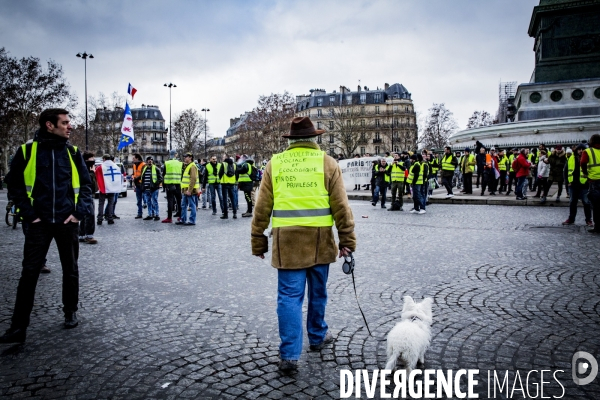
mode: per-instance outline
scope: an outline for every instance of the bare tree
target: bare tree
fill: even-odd
[[[372,134],[371,128],[365,107],[358,105],[356,100],[351,104],[340,104],[336,106],[331,106],[322,117],[329,120],[330,125],[324,127],[327,131],[321,141],[320,146],[325,152],[332,148],[336,149],[335,154],[341,153],[346,159],[352,157],[358,147],[366,144],[371,140]],[[382,143],[382,138],[374,138],[380,142],[376,143]],[[322,118],[317,116],[318,119]]]
[[[97,97],[90,96],[88,99],[88,109],[89,131],[88,135],[90,150],[98,154],[107,153],[112,154],[116,154],[121,135],[121,130],[124,114],[124,108],[126,100],[126,96],[121,95],[117,92],[113,92],[109,97],[100,91]],[[75,117],[78,122],[76,131],[78,135],[72,139],[77,141],[81,135],[85,135],[85,128],[84,124],[85,116],[85,110],[83,110]]]
[[[450,135],[458,129],[458,126],[453,116],[453,113],[446,108],[444,103],[437,104],[435,103],[428,111],[423,128],[420,135],[419,142],[423,147],[430,148],[442,148],[448,144]]]
[[[178,115],[177,115],[173,125],[173,141],[175,142],[175,146],[181,151],[189,151],[198,154],[204,150],[203,144],[204,138],[204,132],[206,121],[200,116],[196,110],[190,108],[185,110]]]
[[[494,119],[491,114],[486,111],[475,111],[469,119],[467,125],[467,129],[478,128],[476,127],[487,126],[494,124]]]

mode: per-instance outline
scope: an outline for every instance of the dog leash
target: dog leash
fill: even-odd
[[[370,336],[372,336],[370,329],[363,311],[361,307],[358,299],[356,287],[355,282],[354,271],[355,261],[352,253],[347,256],[344,256],[344,263],[342,269],[345,274],[351,274],[355,296],[357,301],[357,304],[366,326]],[[351,259],[349,260],[346,258],[348,257]]]

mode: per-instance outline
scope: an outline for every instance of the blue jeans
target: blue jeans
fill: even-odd
[[[516,197],[522,197],[524,196],[524,192],[523,191],[524,187],[527,183],[527,176],[517,177],[517,185],[515,191]]]
[[[217,183],[218,184],[209,184],[208,186],[210,198],[210,203],[212,207],[214,213],[216,213],[217,212],[216,207],[216,195],[218,195],[219,202],[222,214],[224,212],[223,203],[223,201],[221,189],[221,185]]]
[[[188,196],[184,194],[182,197],[181,206],[181,222],[188,222],[191,224],[195,224],[196,218],[198,199],[197,195],[195,194]],[[189,220],[188,221],[187,214],[187,210],[189,206],[191,208]]]
[[[236,209],[239,209],[238,198],[238,186],[239,185],[235,184],[233,190],[233,200],[235,203]]]
[[[381,194],[381,207],[385,206],[387,189],[387,183],[386,185],[382,187],[378,186],[375,187],[374,194],[373,203],[375,203],[376,204],[379,200],[380,192]]]
[[[423,203],[422,196],[422,189],[423,185],[419,185],[413,184],[412,187],[412,192],[414,208],[416,211],[420,211],[421,208]]]
[[[151,216],[159,216],[158,194],[159,190],[157,188],[156,190],[150,191],[144,191],[144,198],[145,200],[148,205],[148,215]]]
[[[213,203],[211,201],[210,191],[206,188],[202,191],[201,197],[202,195],[202,207],[206,209],[207,203],[209,204]]]
[[[307,329],[309,344],[316,345],[324,341],[328,328],[324,319],[327,300],[327,291],[326,287],[329,270],[329,264],[320,264],[310,268],[290,270],[278,269],[278,290],[277,311],[279,326],[279,333],[281,341],[280,348],[280,356],[282,360],[299,360],[302,350],[303,333],[302,326],[302,308],[305,292],[305,288],[308,284],[308,292]]]
[[[137,214],[138,216],[142,216],[142,207],[143,193],[144,193],[142,188],[136,185],[135,190],[137,202]]]
[[[421,184],[421,198],[420,196],[421,204],[421,209],[425,210],[428,197],[429,182],[425,182],[422,186]]]

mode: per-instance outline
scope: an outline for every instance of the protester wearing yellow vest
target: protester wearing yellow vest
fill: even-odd
[[[390,173],[392,196],[392,207],[387,211],[396,211],[394,204],[396,200],[396,196],[398,195],[398,202],[399,207],[398,211],[403,211],[403,199],[404,189],[405,173],[406,169],[403,162],[400,160],[400,156],[398,153],[394,153],[394,160],[390,168]]]
[[[177,210],[175,217],[180,217],[181,215],[182,198],[181,187],[181,180],[183,163],[177,159],[177,153],[171,150],[170,155],[171,159],[165,162],[163,169],[163,185],[165,188],[167,196],[168,214],[166,219],[162,220],[162,223],[172,223],[173,211],[176,204]]]
[[[593,212],[593,220],[594,228],[587,231],[591,233],[600,233],[600,134],[593,134],[589,140],[589,146],[582,154],[580,163],[583,175],[587,180],[589,187],[589,195]]]
[[[507,175],[509,167],[509,158],[505,154],[504,149],[500,149],[498,154],[500,178],[500,187],[498,192],[501,194],[506,191],[507,187]]]
[[[211,206],[213,211],[212,215],[217,215],[216,202],[216,196],[218,196],[221,211],[224,212],[223,201],[220,180],[223,173],[223,167],[222,163],[218,163],[216,156],[212,155],[210,159],[210,162],[206,164],[206,171],[204,175],[203,174],[202,188],[208,190]]]
[[[458,162],[457,158],[453,155],[449,146],[446,146],[444,150],[444,154],[441,159],[442,179],[442,185],[446,188],[447,192],[446,199],[454,197],[452,189],[452,180],[454,176],[455,170],[458,166]]]
[[[411,185],[414,208],[409,212],[413,213],[426,214],[425,205],[425,201],[422,195],[422,187],[426,179],[427,172],[424,164],[423,163],[423,159],[421,154],[414,154],[409,157],[413,161],[409,170],[409,174],[407,178],[407,184]]]
[[[181,177],[181,190],[183,195],[181,205],[181,215],[180,220],[176,223],[177,225],[192,226],[196,224],[196,218],[198,202],[198,195],[200,192],[200,186],[198,174],[198,169],[196,165],[193,161],[193,154],[189,152],[184,154],[183,173]],[[190,209],[190,217],[188,218],[187,213],[189,207]]]
[[[330,262],[335,262],[338,248],[340,257],[349,255],[356,247],[353,216],[348,202],[341,171],[335,160],[321,151],[314,137],[323,133],[322,129],[317,131],[308,117],[297,117],[292,120],[290,134],[283,136],[289,139],[290,145],[283,153],[275,154],[265,169],[260,191],[254,211],[251,236],[252,254],[262,258],[268,250],[268,239],[264,232],[268,227],[272,216],[273,253],[271,263],[278,271],[278,288],[277,311],[281,343],[279,369],[283,371],[295,370],[302,351],[303,326],[302,307],[305,291],[308,290],[307,334],[311,350],[317,351],[334,340],[324,319],[327,296],[326,288]],[[336,247],[332,226],[335,222],[338,234],[340,247]]]
[[[585,144],[579,144],[575,149],[575,153],[567,158],[566,173],[567,171],[567,189],[570,197],[569,202],[569,217],[561,224],[566,225],[573,225],[576,220],[578,200],[582,200],[583,205],[586,225],[590,227],[594,226],[592,219],[591,203],[588,198],[589,187],[588,180],[584,175],[583,169],[580,162],[582,155],[586,150]]]
[[[230,156],[226,155],[223,164],[221,179],[221,189],[223,201],[223,213],[220,219],[228,219],[228,198],[231,204],[233,215],[233,219],[237,219],[237,165]]]
[[[244,217],[252,217],[253,201],[253,192],[255,189],[255,182],[257,181],[258,173],[256,166],[254,166],[254,160],[247,155],[243,155],[240,161],[241,164],[238,175],[239,189],[243,192],[247,203],[247,211],[241,215]]]
[[[473,184],[472,180],[473,176],[474,168],[476,164],[476,160],[475,156],[471,153],[470,148],[465,148],[463,156],[461,160],[460,168],[463,178],[464,189],[463,194],[472,194],[473,187],[472,189]]]
[[[375,206],[378,202],[381,194],[381,208],[386,208],[385,204],[386,200],[386,193],[391,181],[391,171],[386,159],[382,157],[379,162],[379,165],[375,166],[375,170],[374,175],[376,180],[376,184],[372,201],[372,205]]]
[[[518,157],[519,151],[517,148],[514,148],[510,150],[512,154],[511,154],[508,159],[509,163],[509,168],[508,177],[509,175],[508,184],[508,189],[506,193],[507,197],[513,190],[513,183],[515,184],[517,183],[516,172],[513,168],[513,164],[514,160]]]
[[[11,161],[10,176],[8,180],[9,195],[19,209],[23,222],[25,238],[23,261],[10,328],[0,338],[0,343],[23,343],[26,339],[26,333],[34,303],[36,285],[52,239],[56,241],[63,274],[62,281],[63,287],[62,296],[65,328],[74,328],[79,324],[75,313],[78,309],[79,283],[78,256],[79,252],[78,223],[85,215],[91,212],[92,193],[90,176],[80,151],[67,143],[72,129],[67,111],[63,109],[48,109],[40,113],[39,120],[40,129],[36,133],[32,142],[18,148]],[[44,313],[41,308],[37,313]]]
[[[154,164],[153,156],[148,156],[146,159],[146,166],[143,168],[141,178],[142,183],[141,185],[145,201],[148,205],[148,215],[143,220],[153,220],[157,221],[160,220],[159,213],[158,194],[160,186],[162,182],[162,175],[160,170]]]

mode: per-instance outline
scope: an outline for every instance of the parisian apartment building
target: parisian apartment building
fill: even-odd
[[[134,123],[135,142],[124,149],[122,153],[114,154],[121,159],[130,174],[132,168],[133,154],[140,153],[144,159],[148,156],[152,156],[157,164],[161,165],[168,160],[168,129],[165,125],[165,121],[158,106],[152,105],[142,105],[142,108],[135,108],[131,110]],[[123,108],[117,106],[114,110],[102,109],[97,109],[95,118],[92,124],[92,133],[94,137],[94,146],[102,153],[114,152],[120,139],[124,113]]]
[[[327,131],[317,138],[321,147],[327,149],[330,155],[335,155],[341,153],[338,139],[346,128],[352,126],[348,131],[353,135],[358,135],[356,154],[364,155],[368,153],[372,155],[381,155],[388,151],[398,152],[404,150],[413,150],[417,148],[417,123],[411,93],[401,84],[397,83],[390,85],[386,83],[382,88],[371,89],[365,86],[358,86],[354,92],[344,86],[340,86],[339,90],[328,92],[323,89],[311,89],[308,95],[297,96],[296,116],[309,116],[317,128]]]

